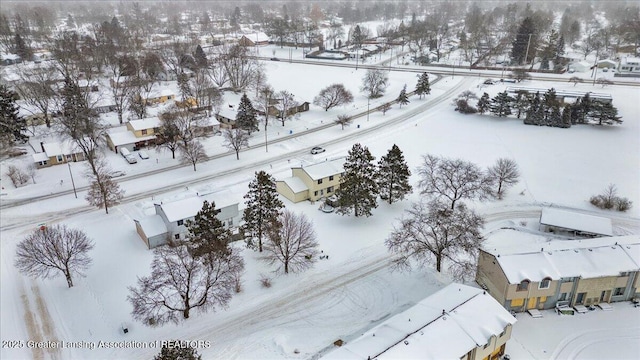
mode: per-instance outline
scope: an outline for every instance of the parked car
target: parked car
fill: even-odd
[[[494,80],[490,79],[486,79],[484,82],[485,85],[493,85],[495,84]]]
[[[312,154],[318,154],[322,153],[326,151],[324,148],[320,147],[313,147],[310,152]]]
[[[135,164],[137,163],[137,159],[134,156],[130,155],[131,156],[126,156],[125,159],[129,164]]]
[[[123,171],[117,170],[115,171],[113,171],[108,175],[112,178],[125,176],[127,174]]]
[[[149,155],[144,151],[140,150],[142,151],[138,151],[138,154],[141,159],[149,159]]]
[[[275,57],[270,58],[271,61],[280,61],[280,59]]]

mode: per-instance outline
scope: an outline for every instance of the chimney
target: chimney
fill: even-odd
[[[40,143],[42,151],[43,152],[45,152],[44,145],[45,144],[41,141]]]

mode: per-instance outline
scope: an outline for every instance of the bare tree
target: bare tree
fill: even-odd
[[[254,103],[256,109],[258,113],[262,113],[264,120],[265,148],[267,152],[268,150],[267,129],[270,112],[275,101],[275,93],[273,88],[269,85],[265,85],[259,92],[258,97]]]
[[[6,169],[4,175],[8,177],[16,188],[23,186],[27,183],[29,178],[29,174],[19,167],[13,164],[9,164]]]
[[[120,188],[119,184],[112,179],[111,172],[112,172],[107,163],[102,157],[96,161],[97,169],[96,175],[91,172],[88,173],[88,177],[92,180],[87,193],[86,198],[90,205],[105,209],[107,215],[109,212],[109,208],[118,204],[124,195],[124,191]]]
[[[499,158],[493,166],[489,167],[486,175],[495,183],[497,183],[498,187],[496,194],[500,200],[501,199],[506,188],[515,185],[519,180],[519,172],[517,163],[513,159]]]
[[[203,146],[198,140],[194,140],[180,146],[180,153],[182,162],[192,164],[195,172],[196,170],[196,164],[201,161],[206,160],[207,156]]]
[[[270,264],[279,263],[281,266],[277,269],[283,271],[286,275],[290,272],[299,272],[307,269],[313,265],[317,251],[318,244],[316,240],[316,235],[312,224],[304,214],[297,215],[290,211],[285,209],[281,214],[276,222],[273,223],[267,231],[267,240],[264,245],[264,249],[265,255],[262,259]]]
[[[123,124],[123,113],[128,107],[131,94],[136,88],[130,84],[136,71],[130,67],[136,67],[136,65],[131,63],[136,61],[128,57],[120,57],[118,58],[113,58],[109,63],[107,67],[110,73],[110,88],[113,102],[118,118],[120,124]]]
[[[154,259],[151,265],[152,271],[151,276],[138,278],[138,283],[136,287],[129,287],[130,294],[127,298],[133,307],[132,314],[133,318],[148,325],[156,326],[171,322],[178,323],[189,318],[192,310],[198,310],[202,313],[213,310],[217,307],[226,307],[231,298],[235,287],[235,279],[244,271],[244,263],[241,257],[231,252],[216,252],[207,257],[207,263],[198,258],[193,258],[189,253],[187,247],[182,244],[177,246],[163,246],[154,250]]]
[[[55,225],[35,230],[17,245],[15,265],[22,274],[38,278],[47,278],[54,277],[62,273],[66,279],[69,288],[73,286],[73,275],[83,276],[83,272],[88,269],[91,262],[88,252],[93,248],[93,241],[81,230],[69,228],[65,225]]]
[[[341,128],[343,131],[345,126],[349,126],[352,123],[353,119],[353,118],[345,114],[341,114],[343,115],[338,115],[337,119],[333,121],[337,124],[341,125]]]
[[[433,195],[437,198],[443,197],[448,199],[451,203],[450,208],[454,209],[457,201],[463,199],[484,199],[491,191],[492,182],[490,178],[485,176],[479,167],[472,163],[459,159],[453,159],[441,158],[431,155],[423,155],[423,163],[418,169],[418,174],[420,178],[418,185],[421,189],[423,194]]]
[[[323,89],[322,89],[318,96],[315,97],[313,102],[314,104],[322,107],[326,111],[331,108],[342,105],[345,105],[353,102],[353,96],[350,91],[345,88],[343,84],[333,84]]]
[[[219,58],[220,63],[224,68],[231,87],[234,91],[242,91],[250,87],[259,68],[259,64],[255,58],[251,57],[247,48],[239,45],[233,45],[229,47],[223,46],[222,53]]]
[[[295,99],[294,95],[287,91],[284,90],[277,93],[275,97],[276,97],[278,101],[275,106],[278,111],[278,116],[283,126],[285,126],[285,121],[295,115],[296,113],[295,109],[299,104]]]
[[[439,200],[434,200],[427,204],[421,202],[412,204],[412,208],[406,211],[408,216],[402,217],[400,226],[394,226],[394,230],[385,241],[387,248],[395,257],[393,261],[395,267],[399,269],[410,269],[412,263],[416,263],[420,268],[435,263],[436,271],[441,272],[445,264],[456,280],[462,280],[474,277],[476,267],[475,262],[483,240],[481,233],[484,223],[483,219],[461,203],[451,210],[446,203]]]
[[[366,72],[365,77],[363,77],[361,90],[367,93],[369,98],[377,98],[382,96],[388,87],[389,81],[388,77],[387,72],[380,69],[371,69]]]
[[[244,148],[249,147],[249,141],[248,143],[249,135],[244,130],[236,128],[237,129],[226,129],[223,131],[224,141],[223,145],[229,149],[235,151],[237,159],[239,161],[239,152]]]
[[[59,73],[56,71],[55,67],[48,64],[43,64],[34,66],[21,66],[17,67],[20,78],[20,82],[16,85],[16,89],[25,103],[29,105],[26,109],[36,116],[35,110],[41,113],[47,127],[51,127],[50,110],[54,108],[55,104],[54,97],[56,97],[55,84],[59,77]]]

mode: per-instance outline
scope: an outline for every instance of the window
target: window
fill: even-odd
[[[180,238],[180,234],[176,234],[174,235],[175,239],[179,240]]]
[[[234,225],[233,224],[233,218],[231,218],[227,220],[227,224],[230,226]]]
[[[317,196],[318,195],[318,191],[314,191],[314,196]]]
[[[57,162],[62,162],[63,160],[63,156],[61,155],[57,155]]]
[[[566,301],[567,299],[567,295],[569,294],[565,293],[561,293],[558,299],[558,301]]]
[[[626,277],[630,276],[630,272],[621,272],[620,275],[620,277]]]
[[[329,176],[329,181],[333,181],[334,180],[334,176]]]
[[[529,282],[528,280],[523,280],[522,282],[517,285],[517,287],[516,291],[526,291],[528,290]]]
[[[147,135],[147,129],[143,129],[142,131],[141,129],[141,134],[143,135]]]
[[[549,278],[544,278],[539,284],[539,289],[548,289],[550,286],[551,279]]]
[[[334,188],[335,187],[331,186],[327,188],[327,193],[332,193],[334,190]]]
[[[178,226],[182,226],[184,223],[184,221],[182,220],[178,220],[177,223]]]
[[[613,296],[619,296],[624,295],[625,288],[623,287],[617,287],[619,288],[615,288],[614,291]]]
[[[511,302],[511,306],[512,308],[517,307],[523,306],[524,304],[524,299],[512,299]]]
[[[317,179],[317,184],[322,184],[323,182],[322,178],[321,180],[320,178],[318,181]]]
[[[576,300],[576,304],[580,305],[583,304],[586,293],[584,292],[578,294]]]

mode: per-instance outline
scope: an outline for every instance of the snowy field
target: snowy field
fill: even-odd
[[[71,193],[59,198],[2,210],[1,257],[1,340],[82,341],[79,347],[56,349],[1,349],[2,359],[46,358],[61,359],[110,359],[150,358],[157,353],[155,339],[177,339],[210,342],[197,350],[207,359],[312,359],[330,350],[335,339],[351,340],[378,322],[405,309],[449,283],[451,279],[427,269],[406,273],[390,273],[384,240],[405,208],[419,196],[391,205],[381,202],[371,218],[361,219],[323,213],[307,202],[292,204],[283,198],[288,209],[307,214],[313,220],[321,250],[330,256],[305,273],[278,277],[251,250],[243,250],[246,266],[243,291],[235,296],[227,309],[193,317],[184,323],[152,329],[131,321],[127,287],[135,284],[137,277],[149,275],[152,256],[136,233],[132,220],[151,213],[154,201],[223,190],[236,195],[240,203],[255,170],[267,170],[277,178],[291,175],[288,167],[344,156],[355,141],[367,146],[378,160],[395,142],[403,151],[410,168],[415,171],[423,154],[459,157],[485,167],[500,157],[515,158],[521,170],[521,182],[509,191],[503,201],[471,204],[487,218],[486,233],[524,220],[533,230],[541,206],[552,204],[612,218],[616,235],[640,234],[640,192],[640,159],[639,88],[622,86],[606,87],[530,81],[526,86],[611,93],[624,123],[620,126],[577,126],[567,129],[523,125],[521,120],[483,115],[464,116],[453,111],[450,98],[467,89],[493,96],[506,87],[501,85],[479,88],[484,78],[446,77],[433,86],[432,95],[422,100],[412,96],[410,105],[360,118],[343,131],[338,125],[312,134],[270,145],[268,153],[258,148],[242,152],[238,162],[232,154],[198,165],[197,173],[187,166],[140,179],[132,175],[177,165],[170,154],[150,152],[152,158],[130,167],[116,154],[109,155],[115,168],[125,170],[129,174],[120,180],[127,195],[144,194],[153,189],[166,186],[168,191],[117,206],[106,216],[102,210],[81,211],[86,205],[82,191],[76,200]],[[520,315],[507,350],[516,359],[631,358],[637,351],[639,329],[637,310],[622,302],[611,312],[597,311],[569,318],[545,312],[542,320]],[[95,242],[92,268],[69,290],[63,278],[46,281],[34,280],[19,275],[13,266],[15,244],[45,219],[84,229]],[[283,127],[275,122],[267,133],[271,140],[328,123],[340,114],[365,112],[368,101],[357,91],[365,71],[267,62],[268,79],[277,91],[286,88],[299,97],[311,100],[324,85],[343,81],[356,97],[353,105],[325,112],[316,107]],[[35,184],[16,189],[2,180],[4,202],[71,189],[66,165],[40,170]],[[616,183],[620,195],[635,201],[629,213],[602,212],[588,204],[588,198],[604,189],[610,183]],[[415,73],[392,73],[391,86],[383,100],[394,99],[404,84],[415,86]],[[145,348],[89,348],[101,341],[134,341]],[[205,140],[208,155],[226,152],[218,136]],[[381,129],[375,127],[424,108],[418,115]],[[257,282],[262,273],[273,277],[273,287],[265,289]],[[78,187],[82,185],[82,164],[72,164]],[[310,155],[307,150],[316,144],[327,148],[326,154]],[[263,133],[252,137],[252,145],[262,142]],[[620,329],[620,336],[611,336],[613,327]],[[131,330],[125,335],[121,330],[124,323]]]

